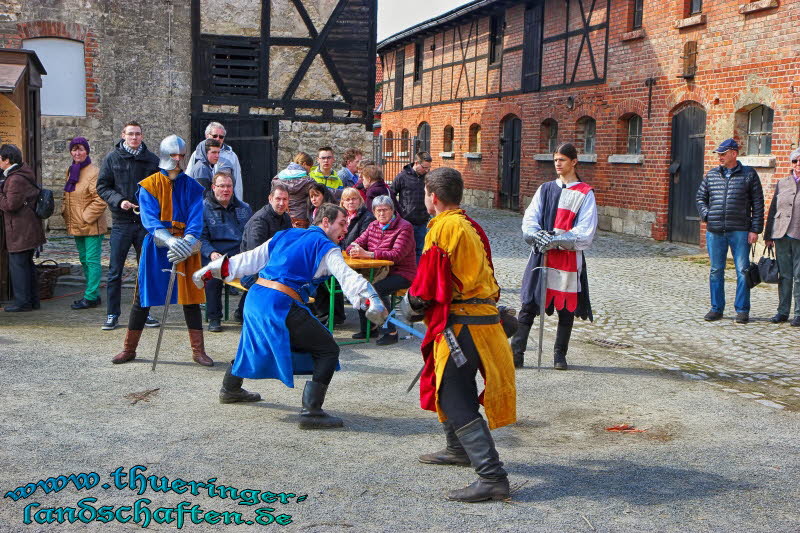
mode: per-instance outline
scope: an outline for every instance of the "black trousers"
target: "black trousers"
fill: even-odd
[[[557,311],[558,315],[558,324],[556,338],[556,346],[563,346],[565,351],[568,346],[575,319],[575,314],[565,309]],[[520,325],[532,326],[536,315],[521,312],[518,318]]]
[[[137,290],[132,308],[129,316],[128,329],[138,331],[143,330],[150,308],[150,307],[141,307],[139,294]],[[199,304],[192,304],[188,305],[183,305],[184,318],[188,329],[201,330],[203,329],[202,313]]]
[[[479,370],[480,360],[478,352],[469,330],[469,326],[463,326],[457,338],[460,346],[467,360],[466,364],[458,368],[450,357],[447,361],[438,393],[439,405],[454,429],[460,428],[481,416],[479,412],[478,390],[476,382],[476,377]]]
[[[34,249],[21,252],[8,253],[9,263],[9,271],[14,299],[14,305],[21,307],[31,307],[39,305],[38,274],[33,261]]]
[[[411,283],[408,279],[396,274],[392,274],[377,282],[373,285],[387,310],[390,310],[391,296],[396,291],[409,288]],[[394,324],[387,324],[383,331],[386,333],[392,333],[396,331]],[[364,311],[359,310],[359,315],[361,319],[361,323],[365,325],[365,318],[366,316]]]
[[[222,297],[225,286],[223,281],[215,278],[207,281],[205,288],[207,316],[208,320],[221,320],[223,316],[222,303]],[[240,312],[242,312],[247,293],[248,292],[244,292],[239,302],[237,309]]]
[[[306,352],[311,354],[314,365],[312,380],[329,386],[339,359],[340,350],[330,331],[317,320],[305,309],[293,302],[285,321],[289,336],[291,350],[297,352]]]
[[[319,286],[315,294],[315,307],[317,316],[328,316],[330,309],[330,293],[327,282]],[[342,292],[336,292],[334,299],[334,318],[342,321],[346,319],[344,304],[344,298]]]

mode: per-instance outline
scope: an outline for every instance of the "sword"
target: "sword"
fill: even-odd
[[[547,260],[548,252],[544,251],[542,255],[542,266],[534,268],[534,270],[541,269],[540,276],[540,283],[541,287],[539,301],[540,299],[539,317],[540,321],[539,326],[537,371],[541,372],[541,363],[543,347],[544,319],[546,306],[547,278]]]
[[[163,333],[167,318],[169,307],[171,303],[171,295],[173,291],[175,281],[178,273],[179,274],[185,277],[185,274],[177,271],[177,262],[172,264],[171,270],[162,269],[163,272],[170,272],[170,277],[167,290],[162,319],[159,328],[159,332],[153,361],[151,371],[155,371],[156,366],[161,344]]]

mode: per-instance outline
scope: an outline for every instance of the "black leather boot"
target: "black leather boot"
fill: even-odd
[[[523,367],[524,361],[524,352],[525,352],[529,335],[532,325],[529,325],[520,323],[516,332],[510,340],[510,344],[513,355],[515,369]]]
[[[479,477],[477,481],[462,489],[449,492],[447,498],[450,500],[470,503],[491,500],[504,500],[509,498],[510,488],[506,471],[502,468],[503,464],[500,460],[487,424],[484,419],[479,418],[456,430],[457,438],[464,448]]]
[[[469,466],[471,463],[452,426],[449,422],[444,422],[443,426],[446,436],[446,448],[436,452],[419,456],[419,462],[427,464],[450,465]]]
[[[327,389],[327,385],[312,381],[307,381],[303,392],[302,401],[302,409],[300,413],[299,427],[302,429],[326,429],[343,427],[343,422],[341,418],[328,415],[322,408],[324,402]]]
[[[554,368],[557,370],[568,370],[568,367],[566,359],[574,318],[573,316],[571,321],[567,318],[562,320],[560,315],[554,347]]]
[[[219,401],[224,404],[242,402],[256,402],[261,400],[260,394],[256,393],[252,393],[242,388],[243,378],[232,375],[232,361],[223,379],[222,386],[219,393]]]

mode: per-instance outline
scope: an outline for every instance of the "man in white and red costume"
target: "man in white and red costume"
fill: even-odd
[[[558,312],[558,326],[554,349],[554,369],[567,370],[566,355],[575,317],[593,320],[583,251],[591,246],[597,227],[597,209],[592,187],[581,181],[575,171],[578,161],[576,148],[567,142],[558,147],[554,155],[554,163],[558,178],[539,187],[525,213],[522,225],[523,237],[533,248],[523,278],[521,293],[521,309],[519,315],[519,328],[511,340],[515,366],[522,367],[529,333],[534,319],[540,312],[541,277],[542,269],[534,269],[542,266],[544,254],[547,258],[547,286],[545,309],[547,315]]]

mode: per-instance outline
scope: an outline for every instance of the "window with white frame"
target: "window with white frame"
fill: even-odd
[[[66,116],[86,116],[86,82],[84,58],[84,45],[80,42],[67,39],[55,38],[33,38],[23,40],[22,48],[35,51],[47,72],[43,79],[43,85],[40,92],[41,104],[41,113],[45,115]]]
[[[773,109],[764,105],[759,105],[751,110],[748,115],[747,146],[747,155],[771,155],[772,134],[774,115]]]

